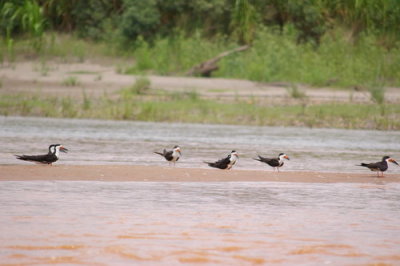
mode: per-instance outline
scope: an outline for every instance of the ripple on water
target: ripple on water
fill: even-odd
[[[398,223],[400,216],[400,184],[364,187],[357,184],[248,183],[244,182],[228,183],[68,182],[4,182],[0,183],[0,262],[10,264],[121,264],[138,263],[146,265],[174,265],[185,263],[233,265],[238,264],[292,264],[301,265],[331,263],[336,265],[378,263],[399,264],[400,231]]]

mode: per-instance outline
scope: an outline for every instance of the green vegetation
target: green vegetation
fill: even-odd
[[[17,56],[35,54],[43,60],[56,56],[66,62],[81,62],[89,58],[101,56],[128,56],[136,60],[128,67],[116,66],[117,72],[122,73],[140,74],[181,75],[195,65],[243,43],[251,43],[251,49],[229,56],[219,62],[219,70],[212,73],[214,77],[237,78],[265,82],[279,81],[308,84],[317,87],[360,88],[368,91],[377,80],[381,81],[383,86],[400,86],[400,35],[396,21],[400,22],[400,2],[387,0],[362,1],[358,0],[328,1],[321,0],[287,1],[268,1],[268,9],[260,1],[236,0],[234,5],[224,0],[208,1],[194,0],[190,4],[179,1],[174,5],[161,1],[115,1],[100,4],[96,1],[72,4],[67,1],[48,1],[20,0],[24,5],[11,4],[18,0],[9,0],[0,5],[0,31],[3,37],[0,41],[0,60],[14,61]],[[83,29],[88,30],[85,39],[79,38]],[[213,31],[203,24],[208,22],[213,24]],[[92,6],[96,12],[82,12]],[[187,14],[171,12],[175,10],[185,10]],[[167,23],[155,23],[162,20],[171,20]],[[36,5],[32,12],[27,7]],[[22,15],[28,12],[33,18]],[[70,35],[60,34],[70,30]],[[137,9],[143,10],[143,14],[137,13]],[[203,11],[209,15],[205,20]],[[126,7],[121,15],[121,7]]]
[[[13,42],[12,36],[16,33],[20,33],[21,32],[29,34],[31,38],[31,43],[33,47],[36,51],[40,51],[42,43],[42,34],[43,36],[46,20],[44,16],[43,17],[42,9],[38,2],[34,1],[24,0],[26,1],[3,1],[0,5],[0,15],[1,19],[0,28],[3,34],[6,38],[7,45],[10,51],[12,50]]]
[[[79,85],[79,81],[77,77],[71,76],[70,76],[66,78],[62,81],[62,85],[67,86],[77,86]]]
[[[92,100],[83,92],[82,103],[77,103],[68,98],[47,98],[23,96],[2,96],[0,107],[3,114],[40,115],[51,115],[63,117],[84,117],[165,121],[229,123],[264,125],[287,125],[356,128],[399,129],[399,107],[385,102],[385,87],[400,87],[400,0],[390,0],[194,0],[190,1],[138,0],[89,1],[67,0],[0,0],[0,64],[26,58],[36,58],[40,60],[38,70],[44,77],[50,70],[45,61],[56,58],[60,62],[82,62],[90,58],[110,57],[129,58],[129,64],[115,64],[116,73],[142,75],[131,87],[121,90],[121,97]],[[226,103],[203,99],[195,92],[176,93],[161,95],[149,95],[150,83],[145,75],[183,75],[193,66],[244,44],[250,45],[250,49],[224,57],[218,63],[218,70],[212,72],[212,77],[236,78],[264,82],[286,82],[293,85],[287,89],[292,100],[302,102],[291,106],[266,106],[259,103],[246,103],[238,100]],[[327,87],[361,90],[369,93],[374,105],[340,104],[307,105],[306,95],[296,86],[300,83],[318,87]],[[102,77],[99,73],[76,70],[69,75],[94,74],[93,80],[101,82]],[[76,86],[80,83],[76,77],[68,77],[61,83],[67,86]]]
[[[382,105],[384,103],[385,99],[385,92],[383,88],[372,88],[371,90],[370,88],[371,99],[376,103]]]
[[[289,95],[293,98],[297,99],[301,99],[306,97],[306,94],[298,88],[298,86],[294,84],[290,84],[292,85],[288,88]]]
[[[355,86],[368,90],[377,79],[382,80],[384,86],[400,86],[400,4],[398,0],[303,0],[299,1],[285,0],[280,1],[272,0],[215,0],[171,1],[153,0],[149,1],[127,0],[103,1],[5,0],[0,3],[0,59],[12,61],[19,55],[33,52],[42,57],[58,56],[67,61],[72,59],[82,62],[92,54],[133,56],[136,63],[127,68],[127,73],[144,74],[148,73],[166,75],[184,73],[193,66],[241,44],[249,44],[253,47],[247,51],[229,56],[219,62],[219,71],[212,73],[215,77],[238,78],[266,82],[281,81],[331,87],[351,88]],[[67,38],[59,33],[69,32],[74,38]],[[118,66],[118,71],[124,71]]]
[[[2,19],[0,30],[10,37],[23,33],[28,33],[32,36],[39,36],[47,29],[65,32],[76,32],[78,36],[98,40],[116,40],[130,43],[140,37],[151,40],[158,36],[172,36],[177,29],[189,34],[201,28],[207,38],[223,34],[240,43],[251,43],[259,30],[263,27],[276,28],[279,32],[287,25],[292,25],[296,31],[296,43],[310,42],[317,46],[320,40],[331,28],[344,27],[348,30],[351,39],[356,42],[360,34],[366,32],[383,36],[386,45],[390,46],[398,36],[398,26],[400,22],[400,3],[396,0],[301,0],[297,1],[287,0],[194,0],[190,1],[180,0],[171,1],[157,0],[124,0],[104,1],[100,2],[96,0],[81,1],[73,0],[5,0],[0,3],[0,14]]]
[[[9,95],[0,98],[0,115],[13,115],[82,118],[113,119],[124,119],[146,121],[174,122],[209,123],[255,125],[320,127],[357,128],[387,130],[400,130],[400,104],[385,104],[381,105],[371,104],[339,103],[307,105],[303,103],[288,105],[277,105],[256,103],[237,100],[229,103],[223,103],[213,100],[202,99],[195,93],[174,93],[170,94],[163,93],[153,96],[146,95],[131,97],[125,97],[117,98],[104,96],[98,99],[90,99],[84,92],[81,101],[67,97],[48,97],[44,98],[38,95],[31,96],[25,95]]]
[[[131,87],[123,89],[122,92],[123,96],[127,97],[138,94],[139,95],[141,95],[146,93],[149,91],[151,82],[150,81],[148,78],[144,77],[138,77],[134,84]]]
[[[219,63],[220,69],[215,72],[215,77],[222,77],[248,79],[256,81],[271,82],[281,81],[308,84],[319,87],[324,86],[350,88],[357,86],[365,89],[375,82],[378,75],[384,81],[385,85],[400,86],[400,48],[395,48],[388,50],[383,47],[374,45],[378,40],[373,36],[364,35],[359,37],[357,46],[350,45],[345,39],[345,33],[338,31],[333,35],[328,35],[322,38],[318,50],[308,44],[296,44],[292,29],[284,27],[282,35],[268,30],[259,31],[250,50],[225,58]],[[183,73],[196,64],[211,58],[224,50],[234,47],[235,43],[231,41],[217,40],[203,40],[200,34],[196,34],[187,39],[181,35],[170,39],[163,38],[154,40],[152,45],[142,41],[137,41],[137,47],[133,54],[137,64],[127,70],[128,73],[136,73],[156,72],[162,75]]]
[[[90,71],[82,70],[79,70],[75,71],[71,71],[67,73],[70,74],[81,75],[90,74],[94,74],[92,75],[98,74],[98,72]]]

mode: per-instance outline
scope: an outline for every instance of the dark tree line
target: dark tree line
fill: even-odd
[[[325,32],[334,27],[343,27],[347,29],[355,40],[363,32],[388,36],[397,41],[400,33],[400,1],[396,0],[190,0],[85,0],[2,0],[0,4],[0,28],[2,36],[9,38],[16,35],[27,34],[38,37],[46,30],[77,33],[80,37],[98,40],[107,40],[111,34],[116,34],[126,41],[134,41],[140,36],[148,41],[157,36],[169,36],[178,31],[190,34],[199,29],[205,37],[226,36],[234,39],[239,43],[246,44],[251,43],[257,31],[264,27],[269,27],[281,32],[288,23],[295,28],[298,42],[312,42],[317,45]]]

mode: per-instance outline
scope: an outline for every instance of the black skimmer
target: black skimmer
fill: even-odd
[[[279,173],[279,168],[283,166],[284,164],[283,158],[284,159],[290,160],[288,156],[284,153],[280,153],[277,158],[268,158],[258,155],[258,158],[255,158],[253,159],[267,164],[274,168],[274,172],[276,168],[277,169]]]
[[[237,152],[234,149],[227,157],[219,160],[215,162],[204,162],[206,163],[211,167],[222,169],[227,169],[227,170],[231,169],[236,162],[237,162],[239,157]]]
[[[173,163],[175,167],[175,164],[179,159],[181,155],[181,150],[179,146],[174,146],[173,150],[169,151],[168,152],[165,148],[162,153],[160,152],[153,152],[160,155],[164,157],[169,163],[169,164]]]
[[[59,152],[61,151],[66,153],[68,150],[60,144],[53,144],[49,146],[49,150],[47,154],[41,155],[15,155],[17,159],[23,160],[25,161],[29,161],[42,164],[50,164],[50,165],[55,162],[59,159]]]
[[[379,178],[379,172],[382,172],[382,177],[384,176],[383,172],[385,172],[388,168],[388,162],[391,162],[397,165],[399,165],[394,159],[389,156],[384,156],[380,162],[372,163],[362,163],[359,165],[356,166],[361,166],[369,168],[372,171],[376,171]]]

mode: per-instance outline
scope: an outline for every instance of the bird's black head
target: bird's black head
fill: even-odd
[[[393,163],[400,166],[398,162],[397,162],[392,158],[389,156],[384,156],[382,159],[382,163],[384,161]]]
[[[234,156],[239,157],[238,152],[237,154],[236,150],[232,150],[232,151],[229,156]]]
[[[49,153],[54,153],[55,151],[55,149],[56,145],[60,145],[58,144],[51,144],[49,147]]]
[[[290,158],[284,153],[280,153],[278,156],[279,160],[285,159],[290,160]]]
[[[49,152],[51,153],[55,153],[57,148],[59,148],[59,150],[65,153],[69,150],[62,145],[60,144],[53,144],[49,146]]]
[[[175,147],[174,145],[173,151],[178,152],[180,154],[181,154],[181,150],[179,146],[177,144]]]

